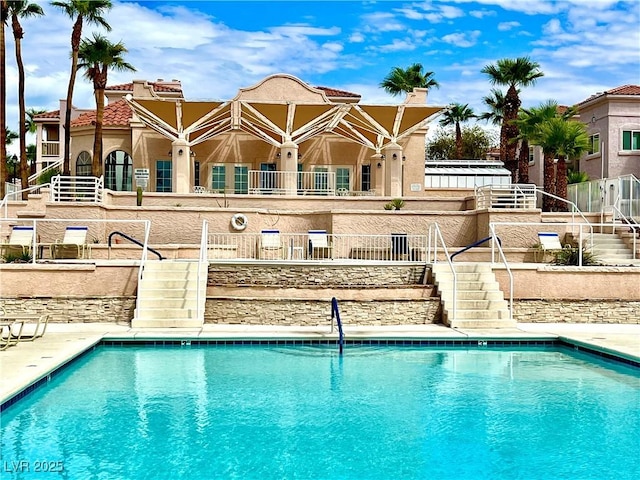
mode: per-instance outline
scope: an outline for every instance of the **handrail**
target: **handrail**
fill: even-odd
[[[625,228],[631,228],[633,235],[633,259],[637,258],[636,257],[637,245],[636,240],[638,236],[636,230],[640,231],[640,224],[636,223],[632,217],[629,218],[624,215],[616,205],[619,198],[619,196],[616,200],[616,204],[612,205],[614,212],[618,214],[625,224]],[[612,225],[612,232],[615,232],[615,216],[614,218],[614,222]]]
[[[50,187],[50,183],[46,183],[44,184],[34,185],[20,190],[9,193],[7,193],[0,203],[0,210],[4,208],[4,213],[2,218],[5,219],[8,217],[8,203],[10,198],[25,191],[29,192],[43,188]],[[22,201],[21,200],[12,200],[15,201]]]
[[[39,171],[33,174],[28,177],[28,183],[31,185],[42,175],[51,170],[55,169],[59,169],[64,163],[62,158],[57,160],[50,163]]]
[[[196,302],[198,319],[204,319],[204,310],[203,305],[201,305],[201,271],[202,265],[206,263],[208,266],[208,236],[209,224],[207,220],[203,220],[203,224],[201,237],[199,257],[197,272],[197,278],[198,286],[196,290]],[[206,302],[206,282],[205,280],[205,304]]]
[[[138,240],[123,233],[119,231],[114,231],[109,234],[108,239],[108,247],[111,248],[111,241],[113,236],[118,235],[142,247],[143,249],[143,254],[142,263],[146,258],[146,250],[151,252],[158,256],[161,261],[165,259],[159,252],[152,248],[148,246],[148,226],[145,230],[145,240],[143,244]]]
[[[497,244],[498,251],[504,264],[506,269],[509,276],[510,283],[509,292],[509,319],[513,321],[513,299],[514,281],[513,274],[510,268],[502,247],[501,239],[496,235],[495,230],[492,223],[489,227],[491,234],[491,238],[496,240],[492,242],[492,265],[494,262],[494,253],[493,251]]]
[[[343,354],[344,334],[341,320],[339,310],[337,298],[333,297],[331,301],[332,306],[331,315],[331,332],[333,332],[333,321],[335,317],[338,328],[339,336],[339,354],[341,355]]]
[[[452,254],[450,258],[451,258],[452,261],[454,257],[464,252],[482,244],[492,239],[492,237],[490,236],[483,239],[477,241]],[[497,237],[496,237],[499,243],[501,244],[501,240]]]
[[[454,265],[449,254],[440,229],[438,224],[436,223],[429,226],[429,244],[431,247],[431,237],[434,236],[433,253],[433,264],[437,264],[437,254],[438,238],[440,241],[452,274],[453,282],[453,290],[452,294],[453,308],[453,319],[456,320],[457,298],[457,273],[455,270]]]

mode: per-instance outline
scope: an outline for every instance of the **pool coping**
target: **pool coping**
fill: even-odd
[[[336,332],[328,332],[324,327],[324,331],[296,329],[292,332],[285,329],[278,331],[271,329],[216,332],[208,332],[201,329],[176,329],[157,331],[136,331],[132,329],[116,332],[98,332],[67,340],[71,344],[60,350],[58,358],[39,357],[52,360],[15,381],[13,385],[3,389],[0,404],[0,413],[49,381],[77,360],[99,346],[142,345],[189,347],[204,345],[304,345],[316,344],[337,345],[338,337]],[[439,347],[482,348],[538,346],[564,347],[593,354],[602,358],[640,369],[640,356],[591,341],[554,333],[514,330],[499,332],[493,331],[447,330],[435,332],[424,332],[396,330],[374,332],[369,328],[362,332],[349,332],[345,342],[345,349],[354,344]],[[25,368],[38,366],[26,363]]]

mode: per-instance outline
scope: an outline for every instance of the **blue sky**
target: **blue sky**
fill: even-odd
[[[289,73],[312,85],[332,87],[362,94],[362,103],[383,104],[402,102],[403,97],[390,97],[378,85],[394,66],[406,67],[417,61],[434,74],[441,87],[429,92],[428,104],[468,103],[478,113],[484,111],[482,100],[492,86],[479,70],[501,58],[527,56],[539,63],[546,76],[520,94],[526,107],[552,99],[569,106],[595,93],[626,84],[640,84],[640,1],[577,0],[565,1],[530,0],[370,1],[140,1],[113,1],[114,7],[105,16],[114,29],[106,35],[113,41],[123,41],[129,50],[127,60],[137,68],[137,73],[109,73],[109,84],[125,83],[134,79],[180,79],[187,99],[230,99],[240,88],[250,86],[273,73]],[[69,44],[72,21],[47,3],[35,1],[45,9],[46,17],[24,20],[23,56],[27,72],[27,106],[55,110],[66,93],[70,65]],[[7,118],[10,129],[17,130],[17,75],[11,28],[7,29]],[[78,75],[73,103],[80,108],[94,108],[91,82]],[[84,26],[84,37],[99,29]]]

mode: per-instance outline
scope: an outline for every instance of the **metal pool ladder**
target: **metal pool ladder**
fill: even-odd
[[[338,327],[339,337],[339,354],[342,355],[343,353],[344,338],[344,334],[341,320],[339,310],[337,298],[333,297],[331,301],[332,308],[331,313],[331,332],[333,333],[334,318],[336,319],[336,323]]]

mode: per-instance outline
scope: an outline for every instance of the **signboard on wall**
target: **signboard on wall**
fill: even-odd
[[[141,187],[144,189],[146,189],[148,185],[149,175],[149,168],[135,168],[134,171],[134,175],[136,187]]]
[[[419,183],[412,183],[410,186],[410,190],[413,192],[418,192],[422,190],[422,185]]]

